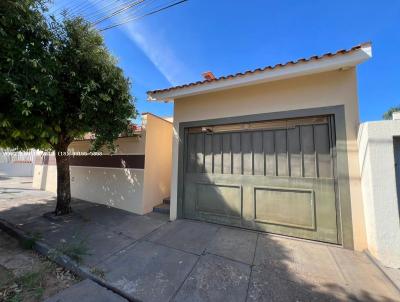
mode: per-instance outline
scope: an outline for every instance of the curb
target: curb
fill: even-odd
[[[137,302],[139,301],[103,279],[93,274],[88,267],[80,265],[69,257],[63,254],[56,257],[50,257],[50,254],[55,250],[43,242],[39,241],[35,241],[32,247],[35,251],[68,270],[71,271],[78,276],[83,279],[89,279],[113,292],[118,295],[126,299],[131,302]],[[0,219],[0,229],[21,242],[34,240],[28,234],[20,229],[16,226],[3,219]]]
[[[389,281],[400,294],[400,288],[398,284],[387,274],[382,266],[374,256],[367,250],[364,251],[364,252],[370,260],[381,272]]]

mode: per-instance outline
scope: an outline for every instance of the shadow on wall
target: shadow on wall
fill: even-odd
[[[135,174],[133,174],[129,168],[123,168],[122,170],[125,177],[120,181],[115,173],[110,173],[104,172],[105,177],[107,174],[108,176],[104,178],[104,183],[101,187],[102,191],[107,194],[108,198],[105,204],[112,207],[119,207],[121,202],[129,202],[121,192],[122,189],[121,186],[127,185],[127,188],[123,189],[127,196],[134,196],[142,185]],[[137,202],[141,202],[141,200],[137,200]],[[134,200],[131,201],[134,202]]]
[[[140,179],[141,171],[132,170],[128,168],[105,168],[73,167],[71,173],[71,186],[73,197],[91,201],[126,210],[139,211],[142,201],[142,180]]]

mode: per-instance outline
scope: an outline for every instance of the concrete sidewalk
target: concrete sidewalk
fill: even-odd
[[[116,209],[81,201],[74,201],[72,205],[75,213],[54,221],[42,215],[54,209],[54,196],[48,193],[29,189],[29,183],[11,179],[0,181],[0,214],[1,218],[32,234],[55,249],[67,251],[83,252],[81,265],[86,266],[94,273],[123,292],[125,296],[144,301],[400,301],[399,293],[386,277],[370,260],[365,254],[346,250],[339,247],[249,231],[206,223],[184,220],[169,222],[167,216],[153,213],[141,216]]]

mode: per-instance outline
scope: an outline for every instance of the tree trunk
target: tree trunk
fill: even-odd
[[[56,156],[57,174],[57,203],[55,212],[55,216],[67,214],[71,212],[71,208],[70,204],[71,200],[70,179],[69,160],[67,153],[68,149],[68,144],[63,144],[60,146],[59,144],[55,149]]]

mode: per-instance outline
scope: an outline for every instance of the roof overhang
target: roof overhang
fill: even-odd
[[[234,88],[293,78],[296,77],[336,70],[351,68],[367,60],[372,57],[372,48],[370,43],[365,43],[358,47],[343,53],[330,54],[319,57],[312,57],[309,59],[303,59],[296,62],[290,62],[284,65],[280,64],[273,67],[269,67],[262,70],[231,76],[216,80],[190,84],[168,89],[148,92],[148,101],[173,101],[174,99]]]

